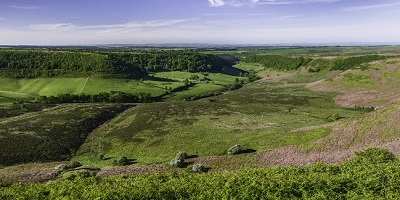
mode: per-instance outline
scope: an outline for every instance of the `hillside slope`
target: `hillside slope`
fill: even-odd
[[[79,105],[69,104],[65,104],[19,115],[3,118],[0,122],[0,165],[10,165],[18,163],[45,161],[64,160],[71,157],[85,140],[88,133],[101,124],[114,117],[120,112],[124,110],[124,106],[109,105],[105,104],[100,105],[92,104],[94,105],[84,104]]]

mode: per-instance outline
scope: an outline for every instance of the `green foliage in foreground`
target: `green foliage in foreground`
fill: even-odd
[[[293,166],[246,170],[242,171],[199,174],[195,173],[186,173],[170,175],[155,174],[126,176],[101,179],[93,177],[89,178],[77,178],[70,180],[60,180],[51,182],[26,185],[18,184],[1,188],[0,198],[9,199],[27,198],[32,199],[54,199],[58,198],[77,199],[200,199],[348,199],[352,198],[359,199],[398,199],[400,195],[400,163],[388,150],[372,148],[358,153],[356,157],[339,165],[316,164],[308,167]]]

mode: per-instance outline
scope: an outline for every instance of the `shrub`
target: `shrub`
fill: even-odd
[[[191,75],[189,79],[194,80],[199,80],[200,79],[198,75],[194,74],[192,75]]]
[[[201,164],[196,164],[192,166],[192,170],[195,172],[201,172],[199,173],[206,172],[207,172],[207,169]]]
[[[124,156],[120,157],[118,160],[114,160],[113,162],[113,165],[118,166],[124,166],[129,164],[129,160]]]
[[[370,148],[363,151],[361,151],[355,152],[356,156],[355,158],[350,161],[359,164],[380,164],[389,163],[394,161],[397,159],[395,155],[393,153],[386,149],[376,148]]]
[[[177,153],[175,159],[186,159],[188,156],[186,152],[185,151],[181,151]]]
[[[61,164],[59,165],[58,165],[54,168],[59,171],[64,171],[69,169],[69,166],[66,164]]]
[[[237,144],[233,146],[228,149],[227,152],[229,155],[233,155],[238,154],[242,152],[242,146],[238,144]]]
[[[98,153],[98,160],[101,160],[99,161],[104,160],[104,154],[100,153],[99,155]]]
[[[175,167],[184,167],[184,159],[175,158],[170,161],[170,166]]]

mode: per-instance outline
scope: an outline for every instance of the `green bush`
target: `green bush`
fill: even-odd
[[[397,160],[396,156],[393,153],[386,149],[376,148],[371,148],[361,151],[355,152],[356,157],[352,159],[348,162],[359,165],[360,164],[383,164],[392,162]]]
[[[201,172],[199,173],[206,172],[207,172],[207,169],[201,164],[196,164],[192,166],[192,171],[197,172]]]
[[[65,171],[69,169],[69,166],[66,164],[60,164],[56,166],[55,169],[59,171]]]
[[[238,144],[235,145],[231,147],[227,150],[227,153],[230,155],[240,154],[242,151],[242,146]]]
[[[180,167],[178,168],[184,167],[184,159],[175,158],[170,161],[170,166],[175,167]]]
[[[188,156],[186,152],[185,151],[181,151],[177,153],[175,158],[178,159],[186,159]]]
[[[98,158],[97,156],[98,160],[102,161],[100,160],[104,160],[104,154],[103,155],[102,153],[98,154]]]
[[[127,157],[123,156],[121,157],[117,160],[115,160],[113,161],[113,165],[118,166],[124,166],[129,164],[129,159],[128,161]]]

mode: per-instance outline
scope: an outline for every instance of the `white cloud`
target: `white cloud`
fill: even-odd
[[[331,21],[322,17],[312,18],[300,15],[287,15],[277,16],[269,13],[268,17],[259,17],[240,19],[233,18],[225,19],[217,19],[213,16],[201,18],[159,20],[143,21],[135,21],[127,23],[117,24],[89,25],[84,26],[73,23],[45,24],[36,24],[28,27],[15,29],[9,28],[0,28],[0,44],[31,44],[46,45],[105,44],[172,43],[214,43],[218,44],[243,43],[266,44],[270,43],[333,42],[399,42],[400,29],[397,28],[397,21],[383,21],[379,19],[373,20],[367,19],[356,22]]]
[[[225,3],[224,0],[207,0],[210,2],[211,6],[216,7],[222,6],[226,4]]]
[[[337,2],[343,0],[209,0],[210,3],[212,7],[219,7],[227,5],[236,7],[245,6],[252,6],[262,4],[274,5],[277,4],[297,4],[316,3],[332,3]]]
[[[107,32],[120,31],[134,30],[145,29],[151,29],[168,28],[176,26],[187,22],[195,21],[198,19],[196,18],[193,18],[189,19],[175,19],[159,20],[141,21],[137,21],[121,24],[104,25],[86,26],[82,26],[79,28],[84,29],[98,29],[103,30]]]
[[[40,7],[34,6],[24,6],[12,5],[8,7],[16,9],[29,10],[36,10],[40,9]]]
[[[74,25],[69,23],[61,23],[59,24],[39,24],[31,25],[28,27],[32,30],[39,31],[64,31],[77,29],[77,26]]]
[[[125,33],[127,32],[141,30],[151,30],[167,28],[173,28],[177,26],[186,22],[189,22],[197,20],[197,18],[192,18],[190,19],[179,19],[159,20],[141,21],[137,21],[121,24],[116,24],[94,25],[80,26],[69,23],[47,24],[34,24],[29,26],[28,29],[34,31],[83,31],[87,30],[92,31],[98,31],[98,33],[105,34],[117,32]]]
[[[396,2],[398,3],[381,4],[372,5],[366,6],[361,6],[347,7],[340,10],[344,11],[355,11],[368,10],[373,9],[384,8],[393,6],[397,6],[400,5],[400,2]]]

